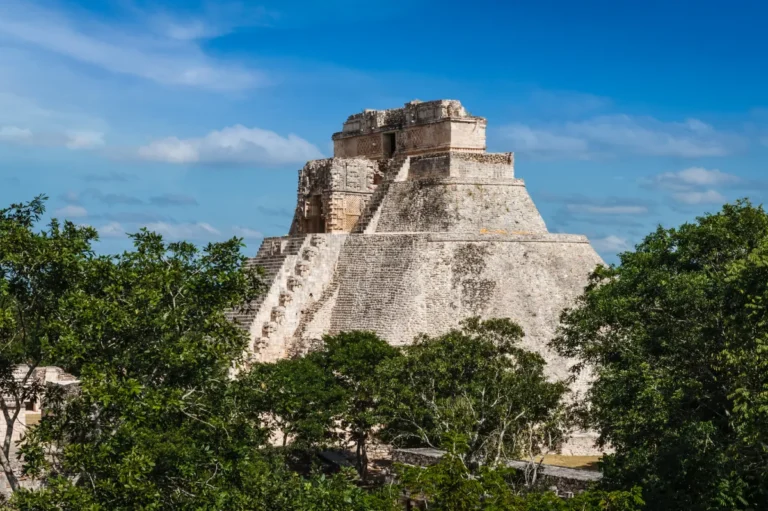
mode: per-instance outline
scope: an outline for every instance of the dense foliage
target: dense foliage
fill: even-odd
[[[641,484],[651,510],[768,509],[768,214],[744,200],[675,229],[657,229],[632,251],[622,254],[620,266],[598,269],[576,307],[563,316],[563,328],[554,344],[563,355],[575,356],[595,368],[597,379],[590,392],[585,420],[600,431],[602,441],[611,444],[617,452],[605,459],[604,475],[611,488]]]
[[[238,373],[248,339],[227,317],[226,311],[252,301],[265,287],[258,273],[246,270],[239,239],[198,247],[188,243],[169,243],[146,230],[133,235],[134,249],[110,257],[94,253],[95,230],[55,221],[41,229],[45,198],[0,210],[0,384],[2,420],[10,424],[24,404],[44,396],[45,415],[22,442],[25,475],[42,484],[38,490],[20,490],[9,428],[0,448],[0,465],[15,491],[8,507],[17,510],[86,510],[183,509],[378,511],[401,509],[403,491],[439,510],[616,510],[665,510],[768,509],[768,214],[744,201],[675,229],[657,229],[614,267],[597,269],[574,309],[565,312],[554,348],[594,370],[595,382],[578,414],[586,427],[596,428],[616,452],[603,460],[604,486],[563,501],[500,463],[506,458],[534,457],[559,445],[572,423],[564,405],[567,384],[545,379],[543,358],[521,348],[522,330],[509,320],[468,320],[458,329],[433,338],[421,336],[408,348],[394,348],[371,332],[348,332],[326,337],[317,349],[304,357],[253,366]],[[425,469],[397,467],[397,484],[367,490],[367,446],[376,439],[402,446],[434,446],[448,451],[440,463]],[[357,452],[357,469],[325,474],[311,462],[322,448],[350,446]],[[35,381],[35,368],[54,364],[76,375],[80,382],[74,392]]]
[[[399,351],[371,332],[343,332],[335,336],[324,336],[323,349],[309,356],[334,377],[343,394],[342,409],[338,418],[341,426],[349,433],[349,437],[355,445],[356,459],[356,466],[361,477],[365,477],[368,465],[367,446],[375,428],[385,420],[380,403],[384,390],[383,383],[377,372],[378,368],[388,360],[399,358]]]
[[[44,212],[45,197],[39,197],[27,204],[16,204],[0,211],[0,392],[4,397],[0,402],[0,407],[6,427],[0,451],[0,465],[12,489],[18,489],[18,482],[12,438],[18,427],[17,417],[27,403],[37,401],[43,390],[42,384],[35,376],[36,369],[51,360],[57,359],[60,353],[67,350],[70,340],[64,316],[70,303],[82,292],[81,283],[92,255],[90,244],[97,237],[94,229],[78,227],[70,223],[61,224],[55,221],[45,230],[32,232]]]
[[[462,328],[434,338],[420,336],[413,345],[404,348],[402,357],[394,358],[381,368],[378,377],[386,383],[386,426],[382,432],[384,438],[396,445],[407,446],[426,446],[443,448],[462,458],[469,465],[494,465],[505,459],[536,456],[543,449],[556,449],[569,425],[561,402],[568,388],[564,382],[549,382],[544,374],[545,363],[541,356],[520,347],[523,332],[519,326],[506,319],[481,321],[477,317],[463,321]]]
[[[634,511],[642,509],[643,501],[638,487],[627,491],[608,492],[597,490],[589,490],[569,499],[563,499],[551,492],[521,488],[520,475],[514,470],[502,467],[481,467],[475,471],[470,471],[460,458],[449,453],[436,464],[425,468],[402,466],[398,468],[402,484],[412,498],[428,502],[428,509],[439,511]]]

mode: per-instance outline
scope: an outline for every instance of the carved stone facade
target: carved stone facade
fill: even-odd
[[[361,158],[331,158],[308,162],[299,174],[297,205],[294,220],[290,231],[291,235],[318,233],[349,232],[353,229],[381,178],[380,162]]]
[[[486,119],[470,115],[457,100],[439,100],[427,102],[413,101],[408,103],[402,108],[387,110],[369,110],[350,116],[344,124],[342,131],[333,135],[334,147],[334,156],[343,158],[362,157],[373,159],[384,159],[401,156],[450,151],[463,151],[481,153],[485,151],[485,143]]]
[[[251,333],[252,358],[266,362],[301,353],[330,333],[359,329],[372,330],[393,344],[408,344],[420,333],[436,335],[455,327],[467,316],[508,317],[519,323],[526,333],[524,344],[544,356],[550,378],[568,378],[571,362],[555,354],[546,346],[554,335],[562,309],[572,305],[585,286],[589,273],[602,261],[584,236],[549,233],[522,180],[515,177],[513,153],[489,154],[485,152],[486,119],[470,116],[457,100],[407,103],[404,108],[365,112],[348,117],[341,132],[334,134],[334,158],[309,162],[300,170],[296,211],[289,236],[266,239],[251,264],[265,266],[271,287],[248,314],[233,314],[233,318]],[[566,452],[588,454],[591,434],[566,447]],[[585,373],[571,387],[577,394],[587,390],[589,375]]]

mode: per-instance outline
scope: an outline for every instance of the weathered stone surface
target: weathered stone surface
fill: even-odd
[[[376,232],[463,232],[480,234],[481,232],[498,231],[509,234],[518,233],[547,233],[546,225],[529,196],[522,181],[514,180],[503,183],[486,180],[457,180],[436,179],[391,183],[390,189],[381,206],[380,218],[376,228]]]
[[[355,329],[373,330],[394,344],[408,344],[418,333],[439,334],[457,326],[461,319],[476,315],[484,317],[510,317],[521,325],[526,333],[524,344],[542,354],[548,363],[547,369],[552,377],[566,378],[571,363],[552,352],[545,346],[554,334],[560,312],[572,304],[583,288],[588,272],[602,262],[584,237],[557,235],[489,235],[392,234],[388,235],[350,235],[341,253],[336,271],[339,289],[329,327],[331,333]],[[584,391],[587,374],[574,385],[574,390]]]
[[[350,116],[341,132],[334,135],[335,158],[308,162],[300,172],[296,212],[289,237],[265,239],[256,257],[249,264],[265,266],[271,288],[249,311],[231,315],[251,333],[253,357],[264,362],[302,353],[325,334],[356,329],[372,330],[393,344],[408,344],[419,333],[437,335],[457,326],[462,319],[477,315],[486,318],[508,317],[520,324],[525,332],[525,345],[545,357],[550,378],[568,378],[571,363],[547,349],[563,309],[572,305],[586,283],[588,275],[602,261],[584,236],[549,233],[522,180],[515,178],[513,153],[485,154],[485,118],[470,116],[458,101],[442,100],[433,102],[413,102],[400,109],[364,112]],[[563,453],[592,454],[594,434],[586,432],[564,448]],[[573,384],[573,391],[584,392],[588,384],[588,372]]]

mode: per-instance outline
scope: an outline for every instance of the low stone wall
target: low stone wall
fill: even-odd
[[[537,469],[537,483],[544,487],[554,489],[558,495],[567,496],[584,491],[591,485],[599,481],[603,477],[600,473],[595,471],[574,469],[542,464]],[[424,448],[416,448],[414,449],[393,449],[392,462],[414,466],[425,467],[436,464],[446,453],[438,449]],[[531,470],[531,465],[527,462],[511,460],[504,463],[508,466],[522,471]]]

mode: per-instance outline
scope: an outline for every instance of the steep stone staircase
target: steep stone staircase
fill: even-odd
[[[381,204],[389,189],[390,184],[398,178],[408,160],[408,157],[401,156],[391,160],[385,173],[384,180],[380,183],[368,202],[363,213],[355,226],[351,232],[354,234],[363,234],[368,227],[378,211]]]
[[[287,258],[292,255],[297,256],[308,235],[301,236],[269,237],[264,239],[255,257],[247,260],[245,267],[262,267],[265,271],[263,278],[266,285],[265,292],[241,310],[229,310],[226,316],[244,330],[249,331],[253,322],[269,291],[274,284]]]

